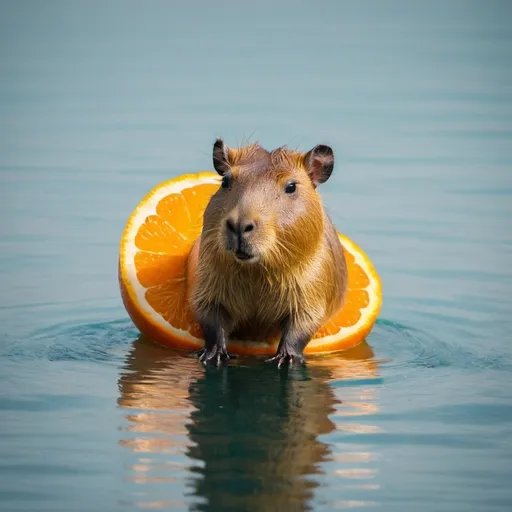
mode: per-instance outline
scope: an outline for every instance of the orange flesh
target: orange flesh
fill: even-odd
[[[192,189],[186,189],[180,194],[171,194],[159,201],[156,209],[157,215],[149,216],[136,234],[135,245],[140,251],[136,254],[135,263],[138,281],[146,288],[145,297],[149,304],[170,324],[182,330],[189,330],[193,326],[195,333],[200,333],[200,328],[190,317],[186,302],[187,281],[186,276],[186,266],[189,253],[193,243],[200,234],[202,226],[202,215],[210,198],[217,190],[219,186],[203,184]],[[153,254],[156,252],[164,254]]]

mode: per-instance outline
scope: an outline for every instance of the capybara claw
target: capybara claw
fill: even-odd
[[[286,353],[280,354],[278,353],[277,355],[265,361],[268,362],[272,362],[276,363],[278,368],[280,368],[283,366],[291,366],[295,363],[296,364],[303,364],[304,360],[302,356],[297,354],[292,354]]]
[[[209,349],[205,348],[193,353],[199,357],[199,361],[204,365],[211,364],[215,364],[218,368],[223,362],[235,357],[233,354],[229,354],[225,348],[219,348],[215,346]]]

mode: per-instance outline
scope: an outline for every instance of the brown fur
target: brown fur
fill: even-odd
[[[220,188],[212,197],[204,213],[204,223],[200,241],[197,270],[190,298],[192,309],[200,323],[215,319],[222,322],[226,334],[241,339],[265,340],[277,335],[287,321],[290,329],[309,337],[342,306],[346,288],[346,262],[336,231],[324,209],[308,164],[307,155],[281,148],[268,152],[256,144],[238,149],[224,149],[232,182],[230,190]],[[256,222],[257,228],[251,235],[250,248],[259,256],[256,263],[239,262],[226,248],[225,222],[228,217],[236,220],[250,218]],[[290,178],[297,182],[297,194],[293,197],[287,196],[283,190]]]

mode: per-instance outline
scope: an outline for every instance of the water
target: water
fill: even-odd
[[[0,509],[8,511],[173,510],[330,510],[507,511],[512,507],[512,266],[512,10],[508,1],[424,2],[267,2],[252,3],[198,2],[2,2],[0,9],[0,313]],[[286,143],[306,150],[319,142],[332,144],[337,158],[334,176],[320,189],[335,224],[364,248],[381,274],[385,293],[381,316],[366,344],[349,354],[308,358],[308,366],[280,372],[257,361],[244,358],[221,370],[204,370],[195,360],[142,342],[123,309],[117,286],[117,249],[124,223],[137,202],[154,185],[177,174],[211,168],[211,145],[217,134],[233,145],[248,135],[270,148]]]

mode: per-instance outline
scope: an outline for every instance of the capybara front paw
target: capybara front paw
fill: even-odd
[[[215,345],[209,348],[205,348],[197,352],[199,359],[204,365],[210,364],[214,364],[219,367],[221,363],[230,359],[234,357],[233,355],[228,353],[225,347],[219,347]]]
[[[267,362],[275,362],[278,368],[281,368],[281,366],[287,366],[285,365],[291,366],[294,364],[304,364],[304,359],[302,355],[294,353],[291,353],[287,351],[279,352],[274,357],[267,360]]]

